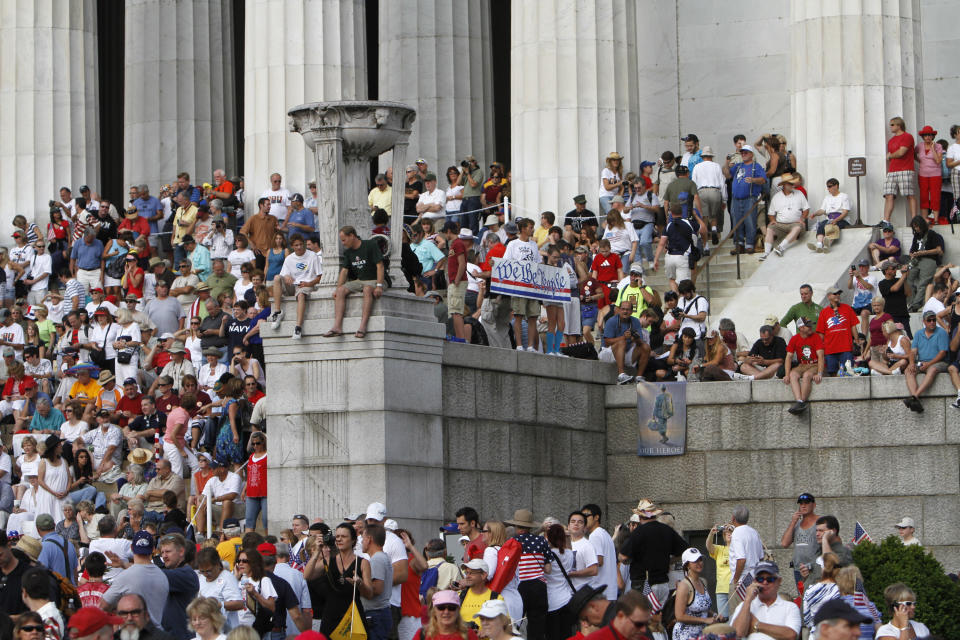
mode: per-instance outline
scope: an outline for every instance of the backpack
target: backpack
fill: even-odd
[[[419,595],[425,598],[427,591],[432,588],[437,586],[438,580],[439,568],[442,563],[439,563],[435,566],[429,568],[421,574],[420,579]]]
[[[48,569],[51,585],[51,589],[52,593],[55,597],[51,600],[63,614],[65,621],[75,613],[80,605],[80,599],[78,590],[69,580],[57,572]]]
[[[494,577],[488,584],[489,588],[495,592],[501,593],[504,589],[514,577],[522,554],[522,547],[519,541],[515,538],[510,538],[499,549],[497,555],[497,562]]]

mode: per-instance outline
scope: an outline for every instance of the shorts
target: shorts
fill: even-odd
[[[668,254],[665,259],[665,272],[668,279],[679,280],[691,279],[691,270],[689,264],[689,255],[684,255]]]
[[[800,376],[801,376],[808,371],[812,370],[817,371],[818,363],[815,362],[813,363],[800,364],[792,368],[791,373],[796,372]]]
[[[580,321],[581,317],[580,306],[580,300],[575,298],[563,304],[564,324],[564,329],[563,333],[567,335],[581,335],[581,326]]]
[[[911,196],[915,195],[916,175],[915,171],[910,170],[906,171],[890,172],[886,174],[882,195],[896,195]]]
[[[598,308],[596,304],[590,304],[586,305],[581,305],[581,323],[582,327],[587,327],[592,328],[595,326],[598,316]]]
[[[511,310],[514,315],[525,317],[538,317],[540,314],[540,304],[537,300],[515,296],[511,298]]]
[[[768,224],[768,229],[772,229],[775,234],[781,234],[785,235],[790,233],[795,228],[799,226],[802,230],[803,227],[801,222],[787,223],[776,221]]]
[[[447,293],[448,318],[456,315],[464,315],[466,306],[465,303],[465,297],[467,290],[468,281],[464,280],[455,286],[452,282],[448,284]]]
[[[316,288],[314,287],[304,287],[293,284],[290,284],[283,280],[281,280],[282,286],[282,291],[284,295],[294,295],[298,296],[302,293],[307,295]]]
[[[948,366],[946,362],[941,361],[930,366],[936,373],[942,373],[948,370]],[[917,364],[918,366],[922,363],[918,362]]]
[[[356,293],[362,292],[365,287],[375,287],[377,283],[376,280],[349,280],[344,285],[349,292]]]

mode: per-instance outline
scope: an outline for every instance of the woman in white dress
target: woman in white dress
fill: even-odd
[[[22,451],[21,455],[16,458],[16,465],[21,481],[15,488],[15,498],[19,501],[30,486],[26,479],[29,476],[37,476],[40,460],[40,456],[38,452],[36,439],[32,436],[25,436],[20,444]]]
[[[141,340],[141,334],[139,325],[134,319],[133,313],[128,308],[120,308],[117,313],[117,322],[120,327],[114,346],[116,351],[115,376],[118,381],[123,381],[130,377],[136,379],[139,368],[139,359]],[[125,363],[120,361],[129,356],[129,361]]]
[[[62,503],[69,493],[70,475],[70,470],[69,466],[62,456],[62,442],[59,436],[52,434],[45,440],[46,447],[39,465],[38,474],[38,481],[39,487],[36,510],[37,514],[45,513],[51,515],[56,523],[63,519]]]

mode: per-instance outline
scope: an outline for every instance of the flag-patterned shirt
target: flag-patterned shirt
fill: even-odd
[[[545,557],[549,551],[548,541],[544,537],[528,533],[523,533],[515,536],[521,545],[522,553],[517,569],[517,575],[518,581],[535,580],[545,581],[543,568]]]

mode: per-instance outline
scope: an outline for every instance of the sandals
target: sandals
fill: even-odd
[[[339,337],[344,335],[342,331],[337,331],[330,329],[320,337],[327,338]]]
[[[355,334],[355,337],[359,339],[363,339],[366,335],[366,331],[362,330],[358,330]]]

